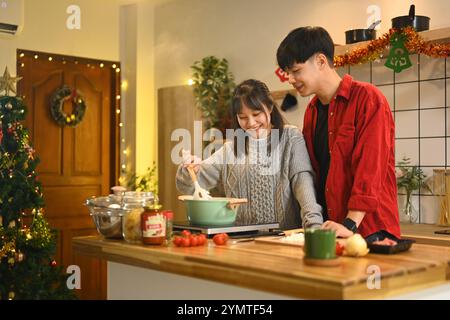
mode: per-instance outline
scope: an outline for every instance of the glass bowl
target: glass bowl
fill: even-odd
[[[153,202],[154,197],[152,192],[139,192],[129,191],[120,196],[112,194],[108,196],[94,196],[87,199],[85,204],[89,209],[90,214],[99,233],[106,238],[113,238],[120,239],[124,238],[123,222],[123,218],[133,211],[136,212],[136,209],[143,208]]]

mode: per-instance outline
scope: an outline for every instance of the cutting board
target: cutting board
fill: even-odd
[[[288,236],[297,233],[303,233],[304,229],[291,229],[293,230],[288,230],[284,231],[284,232],[286,236],[275,236],[261,237],[255,238],[255,242],[261,242],[275,244],[284,245],[288,246],[303,247],[303,242],[299,242],[281,241]]]
[[[303,247],[303,242],[296,242],[282,241],[283,238],[285,238],[285,236],[271,236],[269,237],[261,237],[255,238],[255,242],[259,242],[275,244],[282,245],[299,247]]]

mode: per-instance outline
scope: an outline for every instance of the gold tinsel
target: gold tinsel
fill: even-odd
[[[334,56],[334,63],[335,67],[343,67],[343,66],[360,64],[378,59],[382,53],[390,44],[390,39],[394,33],[399,32],[406,36],[405,46],[409,52],[414,52],[437,58],[448,57],[450,53],[450,43],[433,44],[424,42],[426,41],[411,27],[398,30],[393,28],[377,39],[371,41],[365,46],[356,48],[350,52],[343,55]]]

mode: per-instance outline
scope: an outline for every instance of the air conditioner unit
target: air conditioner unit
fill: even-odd
[[[17,35],[22,31],[24,23],[24,0],[0,0],[0,35]]]

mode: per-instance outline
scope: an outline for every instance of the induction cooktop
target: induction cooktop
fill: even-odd
[[[241,235],[270,235],[277,234],[282,232],[279,228],[279,222],[268,223],[254,224],[249,224],[243,225],[236,223],[231,225],[223,226],[208,226],[194,225],[187,221],[182,221],[180,222],[174,222],[173,227],[174,231],[188,230],[197,232],[202,233],[207,235],[211,235],[219,233],[228,233],[230,236],[235,237]]]

